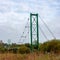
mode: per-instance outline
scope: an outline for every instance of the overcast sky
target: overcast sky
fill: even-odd
[[[15,42],[18,43],[21,35],[23,31],[23,30],[28,18],[29,18],[30,13],[38,13],[43,19],[49,27],[56,37],[58,39],[60,39],[60,0],[0,0],[0,40],[4,40],[2,41],[7,42],[9,38],[10,40],[11,38],[11,42]],[[48,32],[47,31],[46,29],[45,31],[44,24],[40,23],[40,17],[39,19],[39,24],[43,29],[45,33],[49,39],[53,39],[52,38]],[[40,38],[40,42],[42,42],[46,41],[46,38],[45,40],[42,34],[41,34]]]

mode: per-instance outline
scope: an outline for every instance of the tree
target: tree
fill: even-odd
[[[52,40],[50,41],[44,42],[42,45],[41,43],[40,50],[44,52],[49,52],[53,51],[54,53],[58,53],[56,52],[60,51],[60,40]]]

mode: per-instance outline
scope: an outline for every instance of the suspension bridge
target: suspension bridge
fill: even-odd
[[[37,46],[37,50],[39,48],[39,43],[40,43],[39,41],[40,41],[40,39],[41,37],[40,37],[40,33],[42,33],[44,37],[46,40],[49,40],[46,33],[46,35],[42,28],[41,28],[41,26],[39,25],[39,17],[42,23],[42,21],[45,26],[47,28],[48,32],[51,34],[52,37],[53,37],[53,39],[56,39],[56,37],[54,35],[53,32],[49,29],[48,25],[44,21],[38,13],[37,14],[30,13],[30,18],[29,19],[28,18],[24,29],[21,36],[20,36],[19,43],[30,43],[31,44],[31,50],[33,49],[33,45],[35,40],[37,44],[36,45]],[[26,40],[28,40],[26,41]],[[27,42],[27,41],[29,41]],[[41,32],[40,32],[41,31]]]
[[[43,57],[40,54],[38,54],[40,52],[34,53],[33,51],[34,51],[34,46],[33,45],[34,45],[34,42],[36,42],[35,46],[36,48],[39,51],[39,44],[41,43],[39,42],[42,37],[41,37],[41,32],[42,34],[46,40],[49,40],[48,36],[47,36],[47,33],[45,34],[44,30],[42,29],[42,27],[39,25],[39,17],[42,22],[43,22],[43,24],[44,24],[50,34],[51,34],[51,36],[53,37],[53,39],[56,39],[55,35],[53,33],[48,26],[37,12],[37,14],[30,13],[30,18],[29,19],[27,19],[26,25],[24,26],[24,29],[21,36],[20,36],[19,42],[21,44],[29,43],[31,48],[31,52],[33,52],[32,54],[28,54],[28,56],[25,57],[25,55],[23,55],[23,54],[21,55],[21,54],[17,53],[17,50],[14,44],[14,48],[10,48],[10,45],[9,45],[8,50],[7,50],[8,52],[5,54],[2,55],[1,53],[0,56],[1,56],[0,59],[3,60],[4,57],[4,60],[12,60],[15,59],[16,60],[18,59],[20,60],[23,59],[23,60],[27,60],[28,59],[28,60],[36,60],[36,59],[42,60],[40,58]],[[11,50],[15,52],[15,54],[12,54],[9,52]],[[46,55],[44,55],[45,58],[43,60],[46,59]],[[47,58],[51,58],[51,56]],[[8,42],[10,43],[10,40]],[[18,52],[20,51],[21,52],[19,49]],[[21,56],[23,57],[21,58]],[[21,46],[19,45],[21,47],[22,45]],[[13,45],[12,45],[13,46]],[[23,46],[24,47],[24,46]],[[24,50],[24,49],[23,49]],[[25,52],[26,53],[26,52]],[[26,54],[27,55],[27,54]],[[48,55],[49,56],[49,55]],[[49,60],[50,60],[50,59]]]

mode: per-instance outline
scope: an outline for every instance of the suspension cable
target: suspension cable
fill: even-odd
[[[40,26],[39,27],[39,28],[41,32],[48,41],[48,39],[47,37]]]
[[[55,40],[56,38],[52,32],[47,25],[43,20],[40,15],[39,16],[41,20],[44,24],[48,30],[54,38]]]
[[[21,35],[19,40],[21,40],[22,37],[24,37],[23,35],[25,31],[25,29],[26,29],[29,19],[28,19],[27,23],[25,25],[24,29],[23,29],[23,32],[22,35]],[[26,36],[25,37],[26,37]]]

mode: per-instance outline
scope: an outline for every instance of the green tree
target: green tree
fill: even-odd
[[[40,45],[40,50],[44,52],[51,52],[52,51],[56,53],[59,51],[60,51],[60,40],[53,40],[45,42],[44,43]]]

